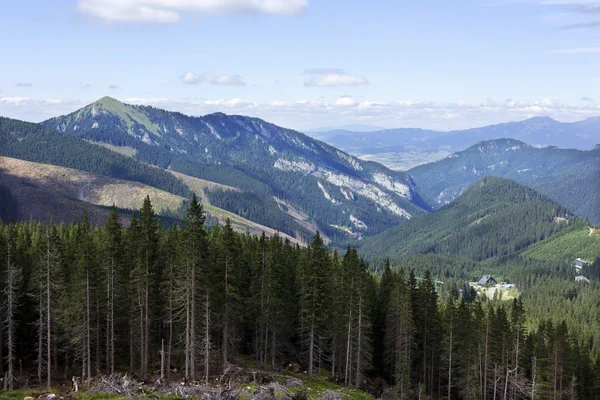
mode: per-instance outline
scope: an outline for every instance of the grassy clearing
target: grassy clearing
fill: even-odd
[[[117,153],[133,158],[137,154],[137,150],[131,147],[127,146],[117,146],[106,143],[89,141],[89,142],[100,146],[108,149]]]
[[[212,190],[220,189],[223,190],[240,191],[240,189],[229,186],[198,178],[194,177],[170,170],[165,170],[172,174],[181,180],[182,180],[185,185],[201,199],[204,204],[210,204],[209,200],[205,193],[205,189]]]
[[[551,260],[562,261],[570,263],[579,258],[592,262],[600,256],[600,231],[594,230],[590,236],[590,227],[584,226],[579,229],[568,232],[564,234],[551,237],[550,239],[539,242],[527,248],[523,255],[530,258],[544,260]]]
[[[336,392],[346,399],[357,400],[374,400],[373,396],[365,392],[349,387],[345,387],[329,381],[325,375],[315,375],[309,378],[307,374],[302,374],[285,371],[277,377],[282,384],[288,376],[301,380],[305,386],[305,389],[292,387],[288,387],[287,389],[290,393],[295,394],[304,390],[306,391],[306,397],[313,400],[320,399],[326,392],[331,391]]]

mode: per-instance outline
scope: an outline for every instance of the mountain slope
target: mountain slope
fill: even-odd
[[[254,196],[231,193],[224,197],[219,193],[213,195],[219,206],[237,214],[253,212],[258,221],[269,217],[284,201],[308,216],[309,221],[330,236],[345,238],[347,230],[373,234],[424,212],[429,207],[420,197],[409,175],[392,171],[376,163],[362,161],[303,134],[273,125],[259,119],[218,113],[199,117],[192,117],[151,107],[128,105],[111,98],[106,97],[71,114],[46,121],[43,125],[54,130],[97,142],[134,149],[137,160],[192,176],[231,186],[254,194]],[[257,211],[257,199],[261,200],[268,211]]]
[[[41,125],[0,117],[0,155],[30,161],[72,168],[97,174],[143,183],[172,193],[189,197],[191,193],[184,184],[175,177],[165,171],[158,170],[133,159],[69,135],[46,129]]]
[[[536,117],[527,120],[493,125],[470,129],[445,132],[415,129],[390,129],[372,132],[334,131],[317,133],[313,135],[336,147],[365,159],[375,160],[395,169],[405,170],[427,162],[437,161],[450,153],[461,151],[479,142],[504,138],[511,138],[525,142],[536,147],[556,146],[562,148],[590,150],[600,142],[600,117],[569,123],[559,122],[547,117]]]
[[[511,139],[499,139],[479,143],[463,151],[453,154],[442,160],[416,167],[408,171],[414,178],[422,194],[438,207],[448,203],[456,198],[473,183],[482,177],[491,175],[505,177],[530,187],[548,196],[581,216],[590,218],[593,223],[600,223],[600,149],[587,151],[558,149],[553,147],[536,148],[519,141]]]
[[[526,249],[522,255],[529,258],[541,260],[557,260],[571,265],[576,258],[581,258],[590,262],[600,258],[600,232],[597,228],[584,224],[575,224],[546,240],[534,244]]]
[[[70,221],[79,220],[85,210],[91,222],[102,226],[108,217],[109,207],[113,205],[122,210],[136,210],[140,208],[146,196],[150,196],[154,209],[161,215],[181,215],[181,209],[187,206],[187,199],[141,183],[113,178],[74,169],[4,157],[0,157],[0,217],[7,222],[11,217],[18,221],[24,221],[30,218],[43,221],[52,218],[56,221]],[[211,182],[203,182],[198,179],[179,174],[179,178],[202,199],[210,222],[224,223],[226,218],[230,219],[233,227],[238,231],[260,235],[264,232],[271,237],[277,230],[263,226],[210,204],[205,194],[207,188],[219,186]],[[285,233],[279,233],[282,237],[290,239],[294,243],[300,242]],[[10,207],[3,212],[7,203]],[[123,215],[124,222],[128,219]]]
[[[477,261],[515,254],[530,245],[553,235],[567,226],[567,221],[573,217],[565,208],[531,189],[504,178],[492,177],[485,177],[473,185],[454,201],[436,212],[418,217],[361,242],[359,249],[362,255],[368,258],[395,258],[412,254],[444,254],[464,257]]]

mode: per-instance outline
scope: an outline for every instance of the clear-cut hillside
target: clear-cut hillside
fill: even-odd
[[[17,221],[23,221],[32,218],[36,220],[46,221],[51,218],[57,221],[70,221],[79,220],[85,211],[92,223],[103,225],[108,216],[109,208],[113,205],[122,210],[138,210],[142,205],[145,197],[149,196],[156,212],[162,215],[168,214],[174,215],[186,206],[186,198],[137,182],[128,181],[69,168],[26,161],[0,156],[0,187],[9,193],[13,204],[13,209],[8,219],[13,218]],[[179,178],[192,190],[205,200],[204,206],[209,218],[222,224],[229,218],[233,227],[238,231],[259,235],[264,232],[269,236],[274,235],[276,230],[253,222],[213,206],[205,198],[205,190],[217,184],[178,174]],[[279,234],[295,243],[299,241],[287,235]],[[124,214],[123,222],[127,224],[128,220]]]

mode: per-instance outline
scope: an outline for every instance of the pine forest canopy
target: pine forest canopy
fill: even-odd
[[[64,224],[30,222],[2,225],[0,238],[6,334],[1,337],[9,385],[18,384],[16,364],[19,359],[34,381],[47,386],[74,369],[85,377],[128,370],[144,380],[158,373],[167,378],[179,371],[178,376],[206,381],[222,374],[229,364],[252,358],[261,368],[278,368],[291,362],[301,364],[308,375],[329,374],[344,384],[364,389],[375,376],[387,381],[401,398],[416,392],[464,398],[483,395],[516,398],[541,398],[570,396],[597,398],[599,385],[598,344],[572,332],[563,319],[536,319],[538,312],[519,298],[509,303],[485,301],[471,291],[459,296],[449,291],[441,301],[429,269],[393,270],[387,263],[378,277],[353,247],[341,254],[328,252],[318,232],[306,249],[277,237],[253,236],[234,232],[229,223],[206,230],[203,205],[193,196],[183,224],[164,229],[158,222],[149,197],[126,229],[121,225],[115,209],[102,228],[90,224],[84,214],[80,222]],[[555,284],[550,274],[537,278]],[[599,291],[596,282],[588,290]],[[572,297],[584,295],[576,290]]]

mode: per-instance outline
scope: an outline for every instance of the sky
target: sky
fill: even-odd
[[[144,104],[194,115],[218,112],[256,116],[286,127],[306,131],[319,127],[358,124],[385,127],[416,127],[445,130],[466,128],[545,115],[566,122],[600,115],[600,0],[483,0],[479,1],[315,0],[9,0],[2,2],[0,28],[0,115],[35,122],[74,111],[106,95],[133,104]]]

